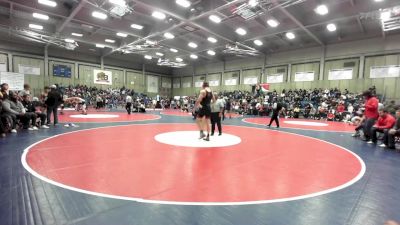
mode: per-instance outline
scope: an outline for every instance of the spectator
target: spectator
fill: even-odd
[[[31,113],[32,113],[37,116],[36,117],[40,118],[40,127],[43,128],[47,129],[50,127],[46,126],[46,114],[36,110],[36,106],[32,101],[31,103],[30,95],[26,94],[23,96],[23,100],[22,103],[25,108],[26,112]],[[36,124],[35,125],[36,127]]]
[[[25,96],[23,95],[28,95],[32,94],[30,92],[30,85],[26,84],[24,84],[24,89],[21,91],[20,91],[18,95],[21,97]]]
[[[386,131],[385,130],[393,128],[393,127],[395,123],[395,118],[391,115],[388,113],[386,109],[383,109],[379,111],[379,118],[375,125],[371,128],[371,141],[367,142],[370,144],[376,144],[377,140],[377,133],[383,133]]]
[[[400,135],[400,109],[397,109],[396,114],[397,119],[395,125],[393,129],[386,129],[384,133],[383,144],[380,145],[380,147],[385,147],[389,149],[395,149],[395,137],[399,137]]]

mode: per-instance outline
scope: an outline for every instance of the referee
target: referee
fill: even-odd
[[[224,109],[224,99],[220,98],[218,98],[218,95],[215,91],[213,95],[214,95],[216,100],[212,102],[211,107],[211,125],[212,123],[211,132],[211,136],[215,135],[214,134],[215,128],[215,124],[217,124],[217,125],[220,137],[222,134],[221,119]]]
[[[271,127],[272,122],[275,121],[275,122],[277,126],[277,128],[281,127],[279,125],[279,115],[283,108],[283,106],[281,102],[280,103],[280,99],[278,99],[273,105],[273,111],[270,121],[269,125],[266,126]]]

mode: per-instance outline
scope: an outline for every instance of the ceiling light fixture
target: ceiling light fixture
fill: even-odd
[[[173,39],[175,36],[172,34],[168,32],[166,33],[164,33],[164,37],[168,39]]]
[[[29,24],[29,28],[40,30],[43,30],[43,26],[34,24]]]
[[[152,59],[152,56],[148,55],[145,55],[144,58],[150,60]]]
[[[126,5],[126,1],[124,0],[109,0],[110,3],[123,7],[127,6]]]
[[[373,0],[376,2],[383,2],[385,0]]]
[[[118,33],[115,34],[120,37],[124,37],[124,38],[128,36],[127,34],[118,32]]]
[[[166,15],[163,13],[158,11],[154,11],[152,14],[152,16],[158,19],[162,20],[166,18]]]
[[[143,26],[138,24],[132,24],[131,27],[132,28],[140,30],[144,29],[143,28]]]
[[[295,38],[295,34],[291,32],[287,32],[289,33],[286,33],[286,37],[289,39],[294,39]]]
[[[258,0],[250,0],[248,1],[248,5],[250,5],[252,7],[254,7],[258,5],[259,4]]]
[[[391,17],[391,11],[383,11],[382,13],[381,11],[380,18],[382,21],[386,21],[390,19]]]
[[[48,20],[49,18],[49,16],[43,14],[37,13],[33,13],[32,15],[34,16],[32,17],[43,20]]]
[[[176,0],[176,4],[177,4],[185,8],[187,8],[191,6],[191,2],[187,0]]]
[[[215,23],[220,23],[221,22],[221,18],[215,15],[211,15],[210,14],[209,19]]]
[[[96,18],[104,20],[107,19],[108,16],[105,14],[101,12],[95,11],[93,13],[92,11],[92,16]]]
[[[157,57],[158,56],[162,56],[160,57],[164,56],[164,54],[159,52],[156,52]]]
[[[216,52],[212,50],[208,50],[207,53],[208,54],[213,56],[217,53]]]
[[[48,0],[38,0],[38,3],[48,6],[52,7],[56,7],[57,5],[58,4],[54,1]]]
[[[247,31],[245,29],[241,28],[237,28],[236,31],[237,34],[242,35],[242,36],[247,34]]]
[[[176,53],[178,52],[178,50],[173,48],[171,48],[170,51]]]
[[[79,37],[82,37],[83,35],[84,34],[76,33],[71,33],[71,35]]]
[[[105,45],[101,44],[96,44],[96,47],[99,48],[105,48]]]
[[[331,32],[337,31],[336,30],[337,28],[335,24],[332,23],[327,25],[327,30]]]
[[[213,37],[208,37],[208,39],[207,40],[212,43],[216,43],[217,41],[217,39]]]
[[[76,42],[72,39],[65,39],[65,42],[69,43],[73,43]]]
[[[258,46],[264,45],[263,44],[263,42],[259,40],[254,40],[254,44]]]
[[[193,42],[189,42],[188,45],[188,46],[192,48],[196,48],[199,46],[197,44]]]
[[[181,58],[177,57],[175,60],[178,62],[182,62],[184,60]]]
[[[105,39],[105,42],[111,43],[115,43],[115,40],[109,39]]]
[[[277,20],[273,19],[269,19],[268,21],[267,19],[267,24],[271,27],[276,27],[280,24],[279,23]]]
[[[147,40],[146,39],[145,43],[151,45],[156,45],[156,42],[155,41]]]
[[[197,55],[193,54],[192,55],[191,53],[190,58],[195,59],[199,58],[198,57]]]
[[[327,6],[325,5],[320,5],[314,9],[315,12],[320,15],[324,15],[328,14],[329,11]]]

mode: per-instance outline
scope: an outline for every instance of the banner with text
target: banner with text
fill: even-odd
[[[370,68],[370,78],[379,78],[396,77],[400,77],[400,66],[396,65],[392,65],[390,66],[374,66]]]
[[[267,83],[283,83],[284,81],[284,74],[270,74],[272,75],[267,75]]]
[[[314,81],[315,72],[313,71],[311,72],[297,72],[296,71],[294,80],[295,82],[310,81]]]
[[[23,90],[24,82],[24,74],[19,73],[7,72],[0,72],[0,84],[6,83],[9,85],[9,89],[12,90]]]
[[[328,80],[347,80],[352,79],[353,75],[353,68],[342,68],[344,69],[339,69],[329,70]]]
[[[36,67],[35,67],[24,65],[19,64],[18,67],[18,72],[22,74],[29,75],[40,75],[40,68]]]

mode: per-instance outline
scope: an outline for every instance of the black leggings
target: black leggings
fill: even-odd
[[[211,134],[214,134],[215,128],[215,124],[217,124],[218,130],[220,135],[222,133],[221,118],[219,115],[219,112],[214,112],[212,113],[211,114],[211,126],[212,124],[211,130]]]
[[[278,128],[280,125],[279,126],[279,121],[278,116],[280,115],[276,112],[273,112],[272,117],[271,116],[270,122],[268,126],[272,126],[271,125],[273,122],[274,120]]]

